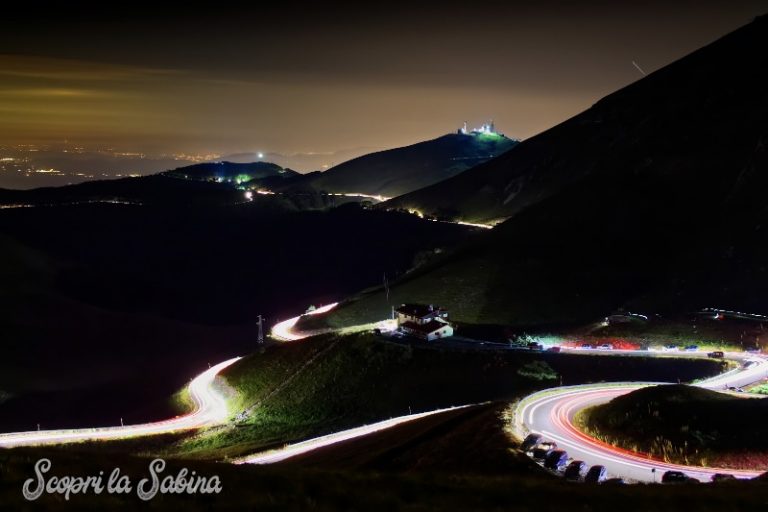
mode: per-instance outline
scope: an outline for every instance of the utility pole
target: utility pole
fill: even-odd
[[[260,345],[264,343],[263,328],[263,319],[262,315],[258,315],[258,336],[257,341]]]

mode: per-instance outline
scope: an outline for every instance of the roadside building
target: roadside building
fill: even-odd
[[[411,304],[404,304],[395,310],[398,328],[401,331],[409,335],[428,341],[449,337],[453,335],[454,331],[453,327],[448,321],[448,311],[433,305]]]

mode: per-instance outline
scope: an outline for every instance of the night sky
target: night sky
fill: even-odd
[[[319,2],[313,7],[287,2],[284,7],[227,8],[213,2],[207,11],[126,3],[118,10],[84,6],[36,7],[5,17],[0,35],[0,144],[55,144],[65,141],[91,147],[102,145],[127,151],[211,153],[226,154],[247,151],[298,153],[393,147],[427,139],[456,129],[464,119],[476,126],[491,117],[505,134],[524,139],[586,108],[602,96],[641,77],[632,60],[649,73],[768,11],[768,1],[690,2],[496,2],[488,0],[411,5],[381,2],[374,5]]]

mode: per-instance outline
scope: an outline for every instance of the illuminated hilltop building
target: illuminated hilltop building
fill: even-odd
[[[463,135],[472,134],[495,135],[501,135],[496,132],[494,123],[492,118],[489,123],[485,123],[478,128],[473,128],[472,130],[468,130],[468,125],[466,121],[464,122],[462,127],[458,131],[459,134],[465,134]]]

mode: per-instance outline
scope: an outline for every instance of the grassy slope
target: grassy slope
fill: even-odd
[[[442,257],[391,286],[389,305],[381,289],[367,293],[327,316],[332,325],[347,325],[386,317],[390,305],[411,302],[437,303],[451,310],[456,321],[519,326],[585,323],[601,318],[618,307],[664,314],[677,314],[716,304],[748,311],[763,311],[766,306],[759,292],[768,280],[768,272],[762,262],[768,250],[764,239],[748,241],[726,226],[713,231],[708,221],[722,222],[687,206],[685,199],[676,198],[673,189],[659,190],[641,183],[617,185],[614,178],[585,183],[558,197],[544,201],[479,237],[474,243]],[[631,186],[638,192],[632,198],[612,191]]]
[[[670,318],[653,318],[648,322],[637,322],[594,328],[589,331],[592,336],[639,339],[655,345],[675,344],[680,347],[695,343],[703,351],[719,350],[726,348],[745,349],[756,346],[765,348],[768,344],[768,335],[762,322],[734,319],[714,319],[711,315],[694,314]]]
[[[538,475],[549,476],[528,457],[516,450],[517,441],[505,431],[507,425],[503,414],[506,404],[490,403],[431,416],[360,438],[315,450],[282,462],[282,466],[298,469],[302,467],[335,470],[417,472],[427,472],[441,474],[462,474],[530,477]]]
[[[534,361],[543,360],[567,383],[643,378],[684,381],[719,372],[720,364],[709,361],[661,361],[654,359],[628,357],[620,358],[501,352],[468,352],[427,347],[413,347],[384,342],[369,333],[344,336],[324,335],[294,343],[269,346],[264,352],[250,355],[223,373],[228,382],[241,395],[231,403],[234,411],[251,410],[248,419],[234,426],[205,433],[181,445],[179,453],[207,457],[234,456],[348,428],[394,416],[442,407],[493,400],[512,400],[534,389],[553,385],[556,381],[540,381],[522,376],[520,369]]]
[[[300,342],[270,347],[262,354],[253,354],[224,373],[228,383],[240,392],[241,399],[233,404],[234,410],[242,410],[260,402],[245,423],[212,436],[205,436],[184,447],[192,450],[224,447],[224,453],[240,453],[327,433],[394,416],[432,408],[514,396],[527,388],[523,380],[515,375],[516,363],[489,356],[418,350],[399,345],[375,342],[369,334],[339,337],[331,335],[318,337]],[[476,381],[471,387],[454,378],[459,374],[470,376]],[[295,374],[294,378],[284,385],[286,378]]]
[[[634,280],[623,271],[618,277],[611,262],[590,260],[588,253],[568,255],[546,245],[537,247],[518,245],[516,237],[488,233],[474,246],[465,247],[405,277],[391,287],[389,303],[381,289],[362,294],[327,315],[329,324],[336,327],[379,320],[387,317],[392,305],[408,302],[415,302],[439,304],[450,309],[452,319],[460,322],[520,326],[548,324],[573,324],[600,318],[621,303],[621,280]]]
[[[713,391],[679,385],[645,388],[615,399],[609,403],[584,411],[581,421],[586,428],[615,443],[672,460],[718,467],[764,467],[768,458],[768,428],[762,420],[768,412],[768,399],[745,399]]]
[[[312,178],[311,183],[315,189],[333,192],[356,192],[394,197],[435,183],[458,174],[494,156],[506,152],[518,142],[501,136],[447,134],[439,138],[405,147],[369,154],[341,164]]]

